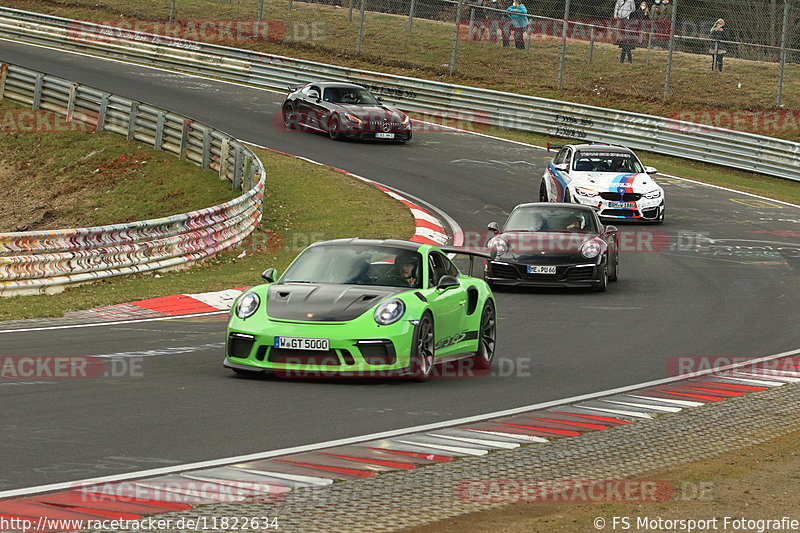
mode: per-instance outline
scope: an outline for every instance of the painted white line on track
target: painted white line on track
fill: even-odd
[[[0,334],[16,333],[21,332],[31,332],[55,330],[76,329],[90,327],[111,326],[140,323],[145,322],[162,321],[216,315],[229,313],[229,310],[215,311],[182,315],[159,317],[104,322],[55,326],[48,326],[0,330]]]
[[[530,411],[539,410],[576,403],[650,387],[703,376],[768,361],[800,354],[800,349],[792,350],[680,376],[676,376],[558,400],[450,420],[324,442],[238,456],[198,462],[82,480],[10,490],[0,492],[0,499],[23,496],[60,490],[73,489],[86,485],[124,481],[221,466],[227,466],[327,448],[349,445],[440,429],[514,415]],[[419,446],[428,446],[420,443],[413,443]]]

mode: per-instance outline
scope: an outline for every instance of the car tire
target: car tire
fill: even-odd
[[[608,266],[604,266],[601,274],[600,281],[594,285],[594,289],[599,292],[606,292],[608,287],[609,278],[608,271]]]
[[[569,189],[566,189],[564,194],[564,198],[563,202],[566,203],[572,203],[571,195],[570,194]]]
[[[431,314],[426,311],[415,328],[412,340],[412,344],[409,373],[412,380],[421,382],[427,380],[433,374],[435,337],[434,332],[434,323]]]
[[[547,195],[547,190],[544,178],[542,178],[539,194],[539,201],[542,202],[548,202],[549,200],[548,193]]]
[[[343,140],[345,137],[344,133],[341,130],[341,123],[339,117],[334,115],[328,120],[328,133],[330,138],[337,141]]]
[[[297,125],[297,117],[294,111],[293,105],[289,103],[285,105],[282,111],[284,127],[290,130],[296,129]]]
[[[482,310],[479,326],[478,335],[478,350],[472,359],[474,368],[482,370],[488,369],[492,366],[495,352],[496,338],[496,310],[492,300],[487,299]]]
[[[608,279],[610,282],[614,282],[618,281],[619,259],[619,253],[617,250],[614,255],[615,256],[614,263],[613,273],[609,275]]]

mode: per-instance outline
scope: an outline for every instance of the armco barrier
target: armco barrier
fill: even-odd
[[[146,221],[88,228],[10,233],[0,233],[0,296],[57,292],[65,286],[117,275],[180,267],[205,258],[234,245],[246,237],[260,222],[266,175],[265,170],[257,157],[241,143],[226,134],[186,117],[14,65],[3,64],[0,68],[0,99],[6,98],[29,105],[34,110],[44,110],[64,114],[66,121],[81,121],[97,131],[111,131],[152,145],[154,149],[167,151],[205,168],[212,169],[244,194],[226,203],[192,212]]]
[[[800,180],[800,144],[769,137],[677,120],[503,92],[347,68],[209,44],[175,39],[0,7],[0,37],[177,70],[275,89],[281,89],[315,80],[348,80],[367,85],[375,92],[404,109],[491,125],[555,136],[621,144],[634,148],[796,180]]]

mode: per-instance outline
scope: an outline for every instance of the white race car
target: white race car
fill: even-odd
[[[645,221],[663,223],[665,211],[664,191],[651,176],[658,171],[652,167],[644,167],[636,155],[626,147],[604,144],[572,144],[556,147],[548,145],[548,151],[552,148],[561,149],[553,161],[548,164],[541,182],[539,200],[543,201],[576,203],[593,207],[602,219]]]

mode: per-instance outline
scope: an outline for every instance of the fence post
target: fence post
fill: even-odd
[[[110,96],[109,93],[102,93],[101,97],[99,110],[98,115],[98,119],[96,127],[96,131],[101,131],[104,129],[105,119],[107,113],[109,101]]]
[[[5,88],[8,71],[9,64],[4,62],[0,68],[0,100],[4,99]]]
[[[163,147],[163,138],[166,118],[166,114],[164,111],[160,111],[157,116],[156,129],[154,143],[154,150],[161,151]]]
[[[456,67],[458,53],[459,33],[462,14],[463,0],[458,0],[457,12],[456,14],[455,29],[450,62],[449,73],[451,76],[454,74]]]
[[[257,19],[259,23],[262,22],[263,17],[264,1],[265,0],[259,0],[258,12],[258,16]]]
[[[590,28],[590,40],[588,52],[588,63],[592,63],[593,53],[594,44],[595,42],[594,25],[593,24]]]
[[[569,19],[570,0],[566,0],[565,4],[564,17],[562,29],[562,38],[559,61],[557,81],[557,86],[560,90],[563,86],[563,82],[565,63],[565,59],[567,39]]]
[[[127,140],[130,141],[134,140],[135,133],[136,119],[138,114],[139,102],[131,102],[129,114],[128,128],[127,135]]]
[[[348,18],[348,22],[352,22],[352,17],[354,5],[354,0],[349,0]]]
[[[176,1],[178,0],[171,0],[169,18],[169,22],[173,22],[175,20],[176,12]]]
[[[781,38],[780,62],[778,82],[776,101],[776,106],[781,106],[785,66],[787,53],[786,47],[787,47],[788,26],[789,12],[789,0],[784,0],[784,7],[783,24]]]
[[[41,101],[43,82],[44,74],[38,73],[35,78],[35,84],[33,98],[32,110],[38,110],[41,105]]]
[[[288,0],[288,10],[291,11],[293,7],[293,3],[292,0]]]
[[[69,90],[67,110],[66,117],[66,122],[72,122],[74,115],[75,102],[78,85],[77,83],[72,83]]]
[[[650,65],[651,63],[652,47],[652,32],[651,32],[649,33],[648,34],[648,40],[647,55],[646,64]]]
[[[409,14],[408,21],[408,31],[412,31],[415,5],[415,0],[410,0]]]
[[[362,47],[363,35],[364,24],[365,14],[365,0],[360,0],[360,19],[356,47],[356,55],[360,55]]]
[[[663,97],[665,100],[669,96],[671,72],[674,49],[674,44],[675,28],[678,6],[678,0],[674,0],[673,5],[668,52]]]

